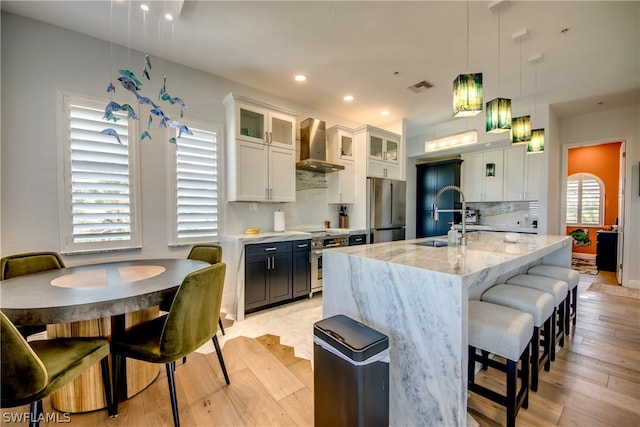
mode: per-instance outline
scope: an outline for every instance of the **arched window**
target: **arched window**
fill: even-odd
[[[604,197],[605,191],[603,181],[598,177],[592,174],[586,173],[578,173],[568,177],[566,195],[566,225],[595,227],[603,225],[604,217]]]

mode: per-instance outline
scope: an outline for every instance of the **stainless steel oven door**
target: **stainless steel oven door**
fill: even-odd
[[[314,294],[312,293],[322,290],[322,249],[313,249],[311,252],[311,290],[310,297]]]

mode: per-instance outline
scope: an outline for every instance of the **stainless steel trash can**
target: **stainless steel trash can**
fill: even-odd
[[[344,315],[338,315],[314,323],[314,398],[315,404],[314,415],[316,427],[357,426],[389,426],[389,345],[387,336]]]

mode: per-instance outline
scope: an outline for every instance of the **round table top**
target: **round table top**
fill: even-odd
[[[60,323],[101,318],[122,314],[158,305],[161,301],[164,294],[172,292],[180,285],[187,274],[210,265],[205,262],[186,259],[151,259],[145,260],[122,261],[78,266],[26,275],[2,281],[0,285],[0,310],[17,325],[38,325],[52,323]]]

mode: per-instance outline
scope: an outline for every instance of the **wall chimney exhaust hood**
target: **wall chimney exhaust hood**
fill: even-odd
[[[317,119],[308,118],[301,122],[300,127],[301,144],[300,145],[300,161],[296,163],[296,169],[322,173],[329,173],[344,170],[344,166],[327,162],[326,137],[326,126],[325,122]]]

